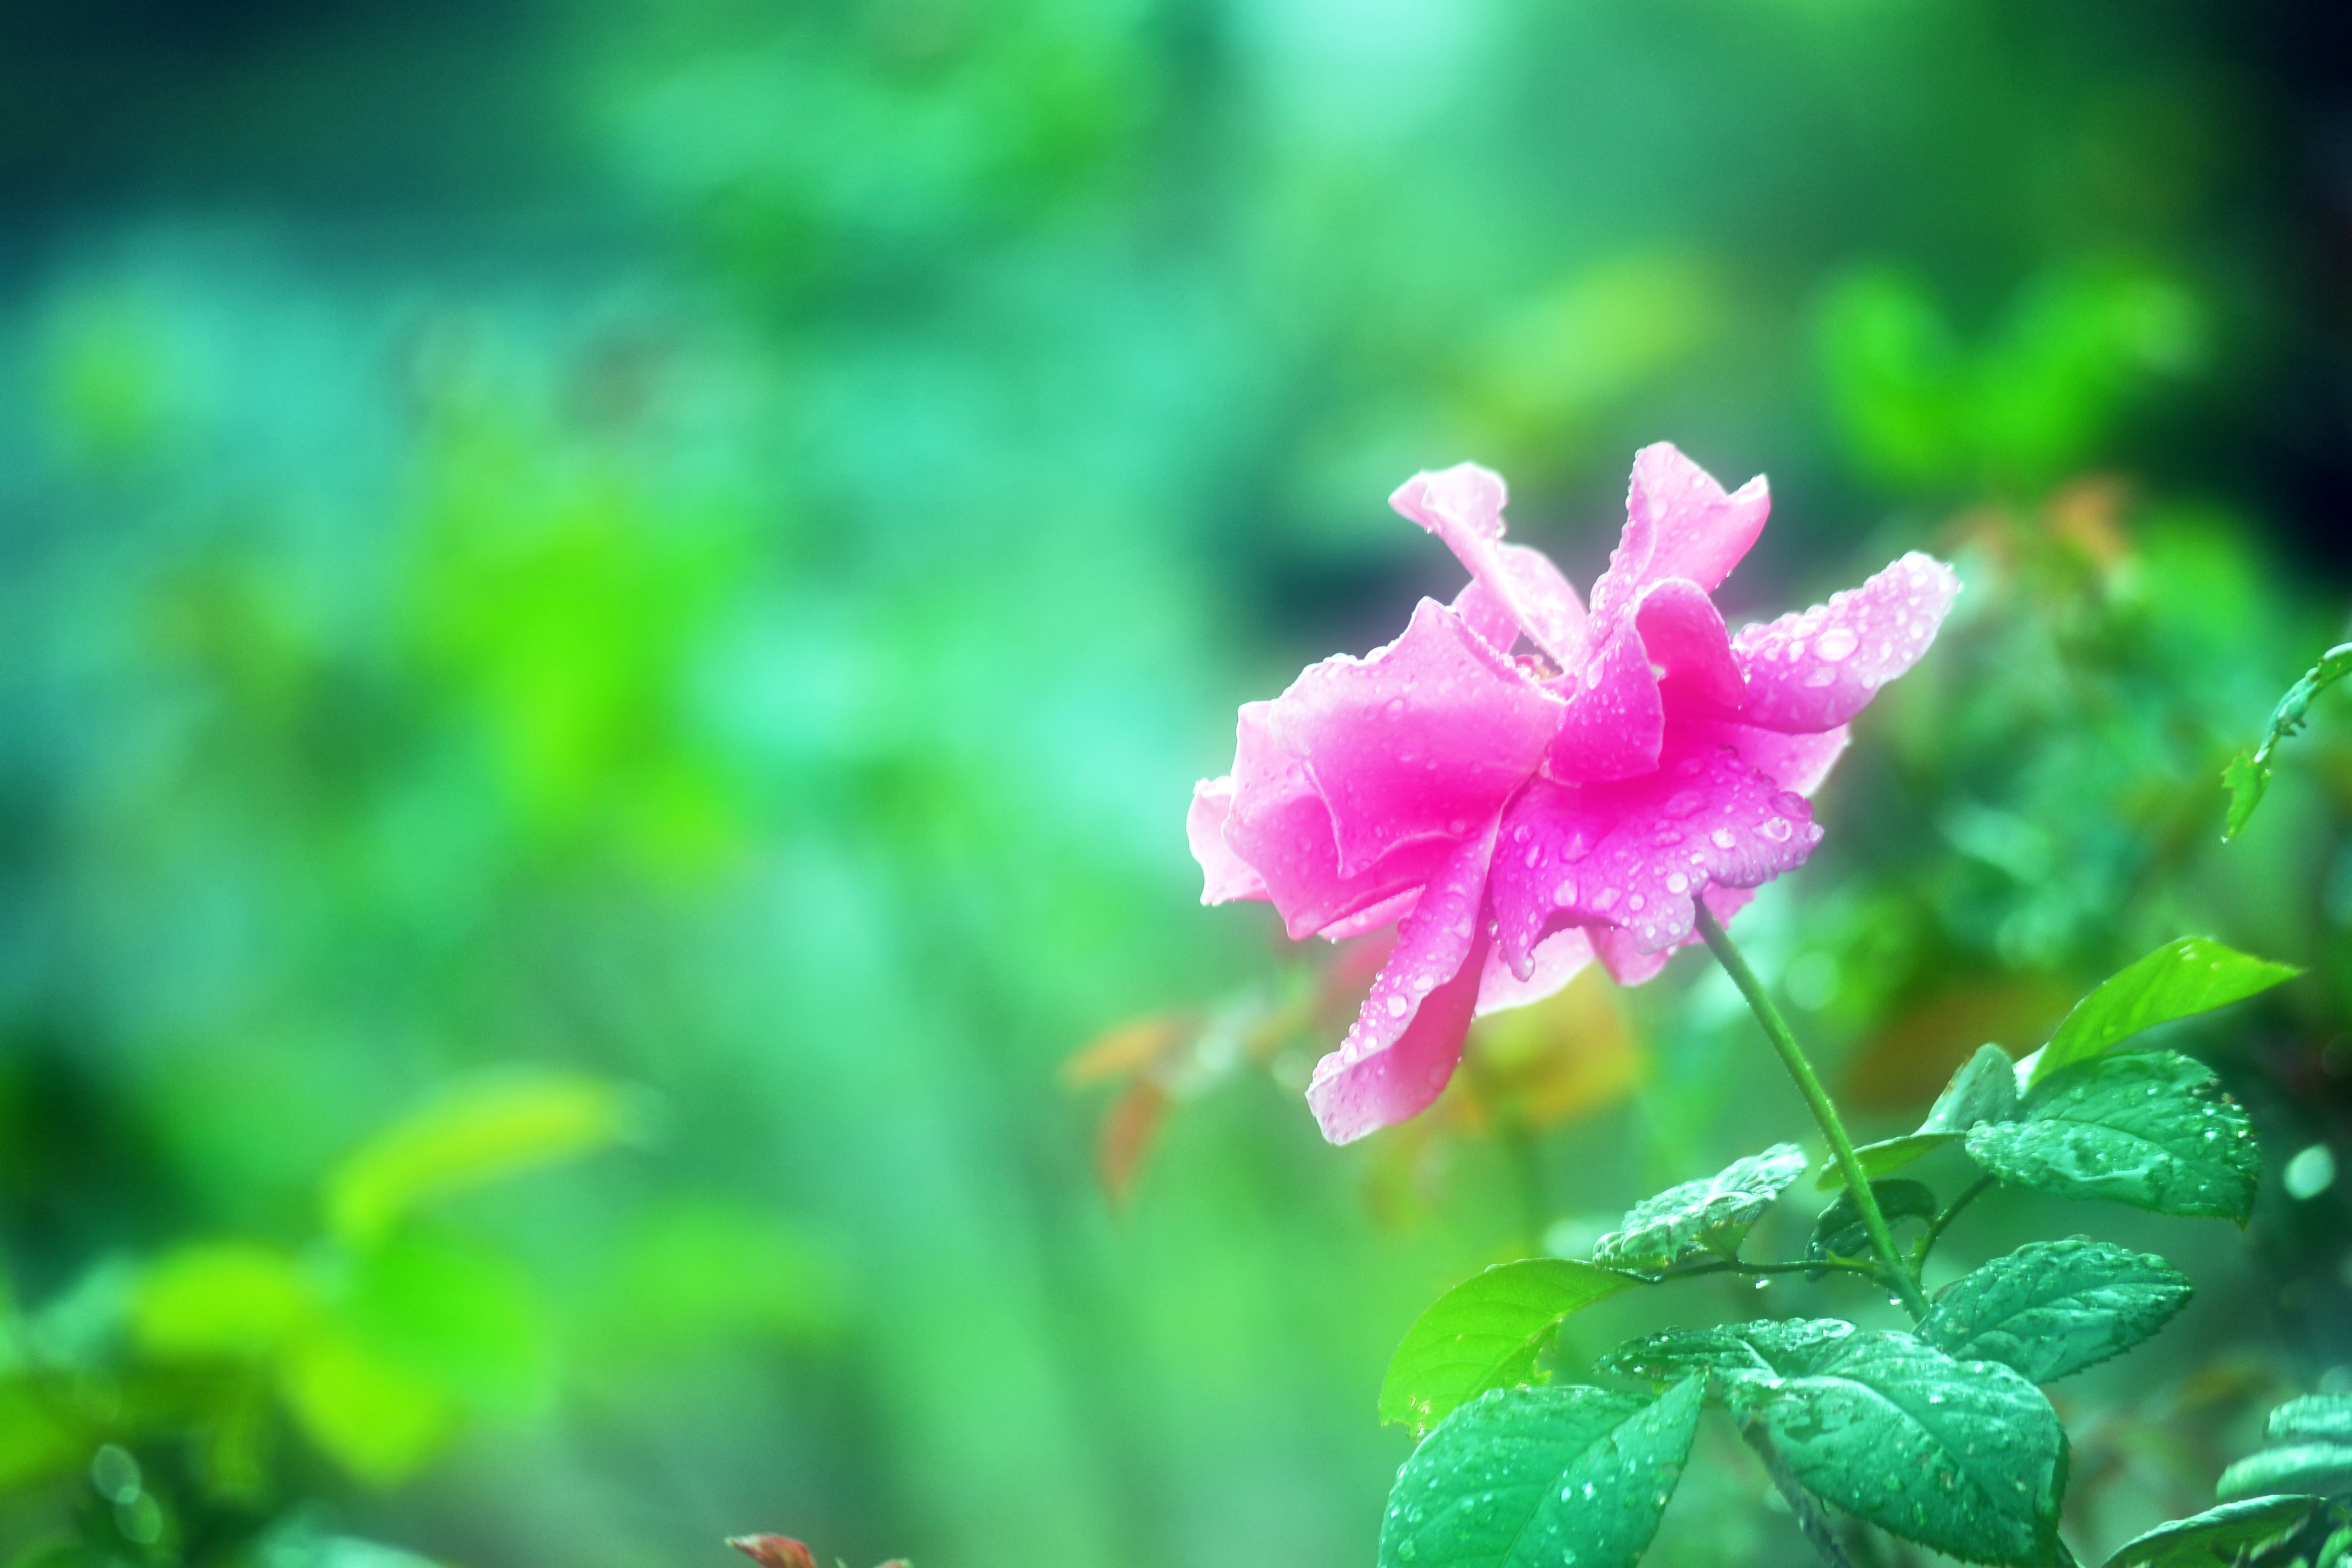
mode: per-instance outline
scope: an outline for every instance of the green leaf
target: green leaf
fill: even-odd
[[[1947,1145],[1960,1142],[1963,1135],[1957,1132],[1917,1132],[1858,1147],[1854,1153],[1866,1176],[1874,1179],[1905,1167]],[[1833,1159],[1816,1178],[1816,1189],[1826,1192],[1838,1190],[1845,1184],[1843,1172]]]
[[[454,1430],[456,1411],[451,1398],[431,1381],[351,1329],[330,1321],[299,1337],[290,1348],[281,1371],[280,1389],[296,1423],[316,1446],[353,1476],[372,1485],[389,1488],[410,1479],[440,1450]]]
[[[2273,1441],[2332,1441],[2352,1443],[2352,1394],[2318,1394],[2300,1397],[2273,1409],[2268,1420],[2267,1436]]]
[[[2250,754],[2241,752],[2225,764],[2222,780],[2231,797],[2225,816],[2224,843],[2234,840],[2243,830],[2265,795],[2273,775],[2271,767],[2265,763],[2257,763]]]
[[[2157,1527],[2122,1546],[2105,1562],[2102,1568],[2218,1568],[2242,1560],[2246,1550],[2292,1532],[2306,1520],[2320,1500],[2306,1496],[2270,1496],[2236,1502]]]
[[[1379,1402],[1382,1421],[1406,1423],[1420,1436],[1479,1393],[1525,1373],[1546,1333],[1569,1314],[1648,1280],[1639,1275],[1576,1260],[1540,1258],[1494,1267],[1449,1291],[1430,1307],[1409,1331],[1390,1363]]]
[[[1594,1248],[1597,1262],[1629,1268],[1663,1268],[1702,1247],[1729,1256],[1776,1197],[1803,1174],[1809,1163],[1797,1145],[1783,1143],[1737,1162],[1715,1176],[1680,1184],[1643,1202],[1627,1214],[1619,1231],[1604,1236]]]
[[[1872,1250],[1867,1230],[1850,1190],[1841,1190],[1838,1197],[1819,1215],[1805,1254],[1809,1260],[1866,1256]],[[1890,1227],[1900,1218],[1933,1220],[1940,1206],[1932,1190],[1914,1180],[1874,1180],[1869,1184]]]
[[[2037,1057],[2030,1071],[2029,1087],[2039,1085],[2067,1067],[2100,1055],[2125,1039],[2157,1025],[2201,1013],[2254,995],[2302,973],[2297,967],[2255,959],[2205,938],[2189,937],[2163,945],[2100,984],[2074,1006]]]
[[[1919,1134],[1952,1133],[1962,1134],[1979,1122],[2013,1121],[2018,1111],[2018,1089],[2014,1061],[1999,1045],[1986,1044],[1958,1070],[1919,1129]]]
[[[2225,1502],[2253,1496],[2284,1493],[2300,1493],[2332,1497],[2352,1494],[2352,1446],[2317,1441],[2266,1449],[2231,1465],[2221,1475],[2216,1489],[2217,1499]]]
[[[2302,727],[2309,704],[2319,693],[2352,672],[2352,643],[2332,647],[2285,692],[2275,708],[2263,738],[2252,754],[2240,754],[2226,766],[2223,780],[2231,794],[2223,836],[2225,842],[2240,835],[2261,801],[2272,776],[2271,763],[2277,746]]]
[[[1595,1369],[1611,1374],[1664,1384],[1697,1373],[1795,1375],[1812,1364],[1822,1349],[1855,1332],[1854,1325],[1836,1320],[1760,1320],[1741,1324],[1664,1331],[1631,1341],[1601,1358]]]
[[[1631,1568],[1649,1545],[1688,1455],[1701,1406],[1700,1383],[1694,1378],[1654,1400],[1588,1387],[1497,1388],[1456,1410],[1413,1452],[1392,1490],[1380,1544],[1380,1568],[1554,1568],[1572,1562],[1580,1568]]]
[[[2061,1241],[2032,1243],[1972,1272],[1940,1294],[1919,1326],[1919,1336],[1958,1360],[1987,1360],[2008,1365],[2036,1384],[2046,1384],[2105,1360],[2148,1338],[2185,1304],[2192,1291],[2186,1279],[2158,1258],[2079,1237]]]
[[[1726,1394],[1742,1421],[1759,1423],[1806,1489],[1857,1517],[1947,1554],[1977,1563],[2041,1563],[2052,1561],[2065,1461],[2064,1437],[2057,1417],[2038,1388],[2009,1368],[1990,1363],[1961,1363],[1906,1334],[1859,1331],[1823,1341],[1769,1377],[1732,1377]]]
[[[171,1360],[248,1360],[268,1356],[310,1317],[316,1307],[314,1288],[297,1260],[274,1249],[252,1243],[217,1242],[185,1245],[158,1258],[144,1269],[132,1288],[130,1319],[132,1338],[145,1354]]]
[[[2037,1086],[2028,1096],[2019,1122],[1980,1124],[1968,1134],[1968,1153],[2003,1182],[2063,1195],[2105,1199],[2166,1214],[2246,1219],[2259,1179],[2260,1163],[2249,1120],[2242,1109],[2217,1092],[2211,1069],[2175,1052],[2133,1052],[2094,1058]]]
[[[1854,1152],[1866,1176],[1876,1178],[1904,1167],[1959,1139],[1978,1122],[2012,1120],[2018,1111],[2017,1066],[2000,1047],[1988,1043],[1954,1074],[1916,1132],[1860,1147]],[[1833,1191],[1844,1186],[1844,1175],[1833,1161],[1816,1180],[1820,1190]]]
[[[374,1242],[421,1204],[609,1145],[625,1134],[630,1120],[626,1097],[615,1085],[575,1074],[533,1073],[478,1081],[453,1089],[380,1133],[345,1160],[329,1179],[325,1197],[329,1226],[340,1238],[359,1246]]]

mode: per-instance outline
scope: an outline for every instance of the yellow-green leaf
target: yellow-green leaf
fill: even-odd
[[[347,1158],[330,1178],[324,1195],[330,1226],[338,1237],[355,1245],[372,1244],[422,1204],[608,1146],[626,1132],[630,1120],[626,1093],[614,1084],[577,1074],[534,1073],[475,1081],[450,1089],[380,1133]]]
[[[1649,1280],[1639,1275],[1572,1259],[1539,1258],[1495,1267],[1445,1293],[1413,1324],[1391,1361],[1380,1399],[1381,1417],[1425,1432],[1459,1406],[1531,1361],[1541,1335],[1571,1312]]]
[[[2187,937],[2163,945],[2102,984],[2074,1006],[2033,1062],[2027,1085],[2038,1085],[2066,1067],[2095,1056],[2150,1027],[2251,997],[2302,973],[2298,968],[2252,958],[2204,937]]]
[[[453,1431],[457,1414],[452,1400],[435,1384],[346,1326],[324,1322],[292,1343],[281,1371],[280,1391],[298,1426],[316,1446],[353,1477],[386,1489],[409,1479],[438,1453]]]
[[[312,1284],[296,1259],[259,1244],[231,1241],[191,1244],[168,1252],[148,1266],[132,1287],[131,1325],[134,1341],[145,1353],[166,1359],[244,1360],[265,1358],[309,1318],[316,1304]]]

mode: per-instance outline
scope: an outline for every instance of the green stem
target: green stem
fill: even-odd
[[[1758,1263],[1737,1259],[1728,1259],[1674,1269],[1660,1278],[1668,1281],[1706,1275],[1727,1273],[1752,1276],[1775,1276],[1786,1274],[1812,1274],[1825,1271],[1857,1273],[1878,1280],[1883,1271],[1875,1265],[1835,1259],[1822,1259],[1774,1263]]]
[[[1998,1177],[1984,1174],[1966,1189],[1935,1217],[1915,1247],[1913,1256],[1915,1264],[1923,1264],[1944,1231],[1965,1207],[1998,1183]]]
[[[1928,1306],[1916,1280],[1894,1247],[1893,1236],[1831,1098],[1795,1038],[1791,1029],[1704,900],[1695,900],[1696,930],[1744,996],[1822,1129],[1859,1212],[1876,1256],[1915,1321],[1925,1316]]]

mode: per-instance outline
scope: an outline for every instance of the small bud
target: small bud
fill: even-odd
[[[810,1548],[800,1541],[774,1534],[761,1534],[728,1538],[727,1544],[750,1557],[762,1568],[817,1568]]]

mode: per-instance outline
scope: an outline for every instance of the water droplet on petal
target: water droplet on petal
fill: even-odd
[[[1575,879],[1571,877],[1562,879],[1554,889],[1553,901],[1557,906],[1567,907],[1574,903],[1578,890]]]
[[[1391,994],[1387,1000],[1386,1006],[1389,1015],[1393,1018],[1403,1018],[1410,1010],[1411,1005],[1402,994]]]
[[[1822,633],[1815,645],[1816,655],[1822,660],[1833,663],[1844,659],[1853,652],[1858,645],[1858,638],[1853,631],[1844,626],[1832,626]]]

